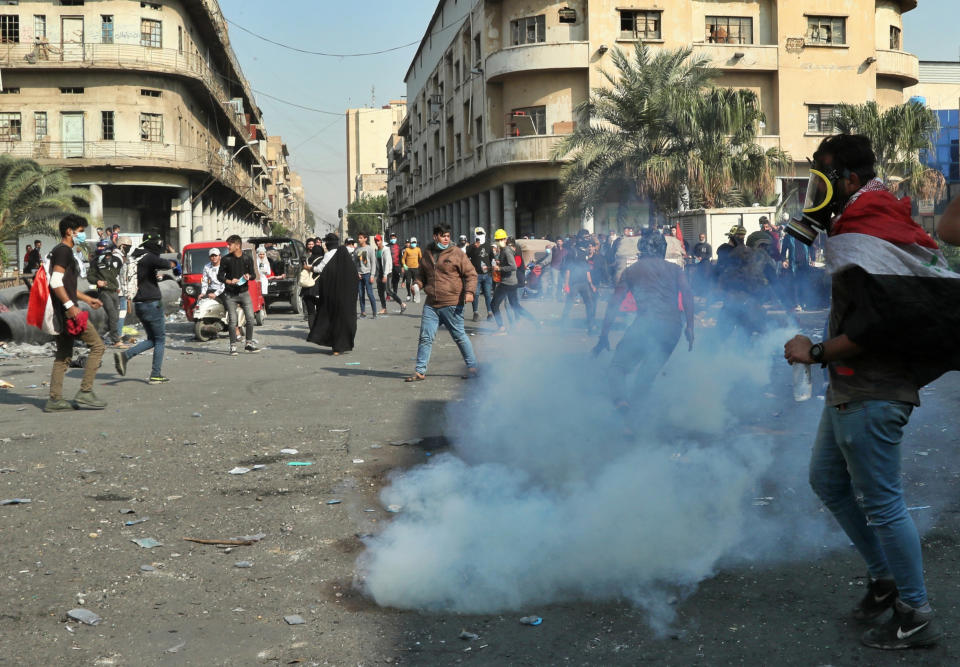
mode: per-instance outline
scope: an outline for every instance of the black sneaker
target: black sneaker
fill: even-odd
[[[942,631],[936,622],[932,611],[921,612],[907,605],[897,598],[894,607],[894,613],[890,619],[878,627],[867,631],[861,638],[863,644],[870,647],[887,650],[897,650],[934,645],[942,635]]]
[[[247,342],[244,348],[246,352],[252,353],[256,353],[261,352],[259,348],[251,342]]]
[[[894,606],[898,593],[895,582],[890,579],[870,580],[866,593],[852,613],[854,618],[859,621],[871,621],[877,618]]]
[[[474,312],[473,314],[472,321],[474,322],[478,322],[480,318],[478,312]]]
[[[114,357],[115,365],[117,373],[121,376],[125,376],[127,367],[127,360],[123,353],[124,352],[115,352]]]

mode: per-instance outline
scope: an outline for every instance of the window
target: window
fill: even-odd
[[[183,53],[183,27],[179,25],[177,29],[178,31],[178,53]]]
[[[19,22],[19,15],[0,15],[0,43],[20,43]]]
[[[482,144],[483,140],[483,121],[482,117],[477,117],[475,120],[475,131],[474,140],[478,146]]]
[[[140,113],[141,141],[163,143],[163,129],[162,114],[156,114]]]
[[[142,96],[159,98],[162,94],[161,90],[145,89],[141,89],[140,94]]]
[[[650,10],[620,10],[620,38],[629,40],[640,39],[661,39],[661,22],[662,12]]]
[[[0,90],[0,95],[15,94],[20,94],[21,90],[19,87],[8,87]]]
[[[101,111],[101,119],[102,139],[109,141],[115,140],[115,119],[113,111]]]
[[[61,87],[60,90],[61,94],[84,94],[84,87]]]
[[[141,19],[141,38],[140,42],[141,46],[153,48],[162,48],[162,25],[161,21],[149,19]]]
[[[462,155],[462,137],[460,133],[456,133],[454,138],[455,148],[455,153],[457,158],[460,158]]]
[[[513,109],[511,113],[511,136],[525,136],[535,134],[545,134],[546,127],[545,106],[539,106],[535,107],[530,107]]]
[[[807,44],[832,44],[841,45],[846,44],[845,33],[845,24],[846,18],[839,17],[808,16],[807,21],[808,25],[806,37]]]
[[[84,6],[84,0],[60,0],[60,6]]]
[[[5,141],[9,142],[21,140],[21,116],[19,112],[4,112],[0,114],[0,141]]]
[[[748,17],[738,17],[706,16],[706,39],[709,43],[732,44],[753,44],[753,19]]]
[[[836,110],[834,105],[807,105],[808,111],[808,132],[824,133],[828,134],[834,132],[834,119],[836,115]]]
[[[895,26],[890,26],[890,50],[900,50],[902,42],[901,41],[901,29]]]
[[[479,67],[481,63],[481,38],[480,34],[474,35],[474,46],[473,50],[474,62],[477,67]]]
[[[515,46],[519,45],[545,42],[545,15],[538,15],[540,16],[527,17],[511,21],[511,44]]]
[[[34,112],[35,136],[36,141],[41,141],[47,138],[48,134],[47,116],[47,112]]]
[[[34,33],[35,37],[45,41],[47,36],[46,23],[46,15],[34,15]]]
[[[101,15],[101,40],[103,44],[114,44],[114,19],[113,15]]]

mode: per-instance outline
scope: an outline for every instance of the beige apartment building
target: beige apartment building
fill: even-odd
[[[302,239],[313,232],[306,229],[304,195],[301,177],[292,171],[288,161],[289,151],[281,136],[269,136],[266,143],[267,151],[266,160],[269,177],[265,175],[267,187],[267,206],[271,211],[273,219],[291,232],[295,236]]]
[[[804,177],[808,159],[822,138],[832,132],[832,108],[840,102],[861,103],[871,99],[888,106],[904,101],[904,88],[918,82],[918,58],[902,50],[902,13],[916,8],[916,0],[568,0],[440,0],[406,74],[408,115],[387,151],[391,222],[398,234],[426,237],[437,221],[449,221],[460,234],[476,227],[505,228],[509,234],[560,234],[582,226],[579,214],[562,219],[557,215],[560,163],[550,159],[554,146],[580,122],[573,109],[588,97],[590,88],[605,85],[600,69],[612,69],[610,54],[613,47],[629,50],[642,43],[656,50],[690,47],[722,72],[717,85],[753,89],[767,118],[759,139],[763,146],[781,146],[795,161],[794,169],[777,180],[777,193],[784,192],[786,180]],[[613,207],[602,207],[593,214],[597,230],[615,227]],[[646,220],[646,205],[638,203],[632,217]]]
[[[0,152],[34,159],[43,164],[69,168],[73,183],[90,188],[90,213],[97,225],[119,225],[125,233],[159,232],[177,248],[194,241],[262,233],[278,215],[276,202],[291,183],[287,161],[269,157],[270,147],[260,112],[230,44],[226,24],[216,0],[166,0],[151,2],[124,0],[22,0],[0,2],[0,66],[3,88],[0,97]]]
[[[346,115],[347,179],[347,201],[348,205],[361,198],[386,194],[387,180],[387,160],[383,151],[384,144],[390,136],[396,133],[406,113],[406,103],[401,100],[393,100],[380,108],[365,108],[347,109]]]

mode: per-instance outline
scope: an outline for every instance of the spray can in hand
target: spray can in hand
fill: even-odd
[[[792,363],[793,375],[793,390],[794,400],[798,402],[808,401],[812,395],[812,382],[811,369],[809,365],[801,363]]]

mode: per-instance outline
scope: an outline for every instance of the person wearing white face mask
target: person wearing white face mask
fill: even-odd
[[[408,302],[411,294],[415,303],[419,303],[419,270],[422,257],[422,252],[418,245],[416,237],[411,237],[408,247],[404,249],[401,258],[404,274],[404,278],[408,293]]]

